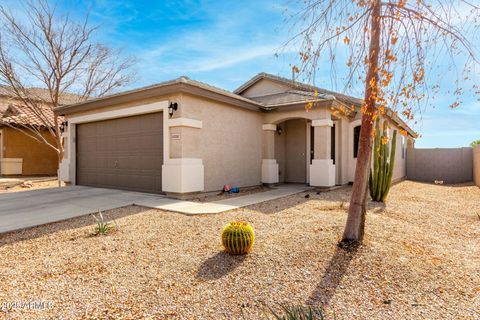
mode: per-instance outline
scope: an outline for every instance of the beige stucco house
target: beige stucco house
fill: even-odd
[[[225,183],[241,187],[279,183],[303,183],[321,187],[329,187],[353,182],[361,114],[359,110],[362,100],[296,82],[261,72],[232,93],[185,77],[142,88],[57,108],[56,112],[68,119],[68,129],[65,134],[66,144],[66,155],[60,166],[59,179],[73,184],[159,193],[180,194],[220,190]],[[386,119],[393,128],[401,128],[407,132],[407,136],[398,135],[394,180],[405,178],[405,150],[408,141],[412,142],[416,134],[400,119],[390,112]],[[306,111],[306,103],[315,101],[312,108]]]
[[[44,136],[46,140],[53,145],[55,145],[55,140],[44,125],[42,121],[14,95],[10,87],[0,86],[0,176],[53,176],[57,175],[58,165],[58,156],[54,149],[32,137],[32,132],[25,128],[33,128]],[[30,89],[33,98],[37,97],[43,100],[48,93],[48,91],[40,89]],[[51,107],[45,107],[43,114],[47,121],[53,124],[54,114]],[[66,103],[74,100],[70,99]]]

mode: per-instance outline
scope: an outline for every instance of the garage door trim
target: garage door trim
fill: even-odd
[[[67,145],[66,156],[62,162],[63,170],[59,170],[63,175],[65,181],[70,181],[72,185],[76,185],[76,124],[106,120],[137,115],[153,113],[159,112],[163,112],[163,148],[164,164],[168,159],[169,150],[168,127],[168,110],[169,100],[162,101],[119,109],[100,112],[93,111],[83,115],[73,116],[68,117],[68,121],[67,134],[65,134],[66,139],[68,139]]]

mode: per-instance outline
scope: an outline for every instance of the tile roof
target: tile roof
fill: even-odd
[[[256,82],[262,79],[269,79],[286,85],[292,88],[294,93],[292,93],[292,90],[285,92],[292,95],[290,96],[283,96],[280,100],[286,101],[290,100],[294,101],[298,96],[298,92],[311,92],[317,91],[321,97],[321,95],[333,97],[343,103],[348,107],[353,106],[358,110],[362,105],[364,100],[362,99],[350,96],[303,83],[295,82],[290,79],[266,73],[259,73],[234,91],[237,95],[242,93]],[[411,136],[416,137],[419,135],[407,125],[394,111],[387,107],[386,115],[401,127],[407,131]],[[259,97],[250,97],[250,99],[254,99],[258,101],[267,101],[273,104],[274,99],[270,99],[261,96]]]
[[[112,94],[69,105],[61,106],[54,108],[56,112],[60,113],[65,110],[72,109],[82,106],[104,101],[109,99],[118,98],[133,94],[138,94],[152,90],[160,90],[170,86],[186,84],[191,88],[197,88],[201,89],[243,102],[253,107],[263,107],[260,103],[231,92],[203,82],[191,79],[185,76],[181,76],[173,80],[166,81],[147,86]]]
[[[49,102],[51,98],[50,97],[50,91],[46,89],[38,88],[28,88],[27,91],[28,95],[33,99],[40,101]],[[60,105],[65,105],[80,102],[83,98],[79,95],[71,93],[65,93],[60,96]],[[11,87],[0,85],[0,96],[12,98],[16,98],[16,95]]]
[[[25,106],[20,102],[11,87],[0,85],[0,102],[4,102],[0,106],[0,124],[19,125],[45,126],[45,122],[53,126],[54,122],[54,113],[51,107],[45,106],[40,108],[43,109],[42,113],[45,117],[45,121],[42,121],[35,113],[32,109]],[[44,102],[48,104],[50,97],[49,90],[38,88],[28,88],[28,93],[33,100]],[[81,96],[74,94],[69,93],[61,95],[60,102],[63,105],[79,102],[81,98]],[[62,117],[59,121],[63,121]]]
[[[18,125],[39,126],[45,126],[45,123],[39,119],[39,118],[30,108],[20,105],[15,105],[11,104],[6,108],[2,111],[0,108],[0,124]],[[52,109],[46,106],[41,108],[43,109],[42,113],[45,117],[45,122],[49,124],[54,125],[54,113]],[[60,122],[64,120],[59,119]]]
[[[233,92],[232,92],[183,76],[176,79],[117,93],[71,104],[60,106],[55,108],[55,112],[62,115],[67,113],[76,112],[83,110],[89,110],[113,103],[122,101],[126,99],[133,99],[145,97],[150,95],[170,93],[174,90],[185,92],[193,92],[200,95],[214,94],[215,99],[222,97],[222,99],[228,98],[230,102],[252,109],[262,110],[269,110],[271,107],[305,102],[310,101],[313,96],[313,92],[317,91],[319,95],[315,100],[336,100],[347,107],[353,106],[358,109],[363,103],[364,100],[340,93],[320,88],[303,83],[293,82],[289,79],[265,73],[260,73]],[[286,92],[270,95],[254,97],[245,97],[240,94],[262,78],[267,78],[287,85],[292,89]],[[386,114],[400,126],[406,129],[412,136],[416,136],[415,132],[409,128],[407,124],[392,112]]]
[[[260,103],[266,107],[270,107],[282,105],[286,105],[298,103],[304,103],[309,100],[315,99],[315,101],[320,101],[335,100],[335,96],[324,94],[320,94],[316,98],[312,92],[301,91],[295,90],[290,90],[285,92],[268,95],[248,98]]]
[[[359,106],[363,103],[363,100],[355,97],[350,96],[337,92],[321,88],[304,83],[293,81],[290,79],[278,76],[263,72],[258,74],[238,88],[233,93],[240,94],[252,85],[261,79],[269,79],[285,84],[290,87],[297,90],[303,91],[312,92],[316,90],[319,94],[329,95],[333,96],[337,99],[348,105],[352,105]]]

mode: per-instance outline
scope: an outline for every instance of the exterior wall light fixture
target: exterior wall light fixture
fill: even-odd
[[[176,102],[172,102],[172,104],[171,102],[168,108],[168,111],[170,118],[173,116],[175,110],[176,111],[178,108],[178,104]]]

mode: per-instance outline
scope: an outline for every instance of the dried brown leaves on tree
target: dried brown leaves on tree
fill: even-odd
[[[60,13],[57,7],[51,5],[45,0],[25,2],[22,12],[13,12],[0,4],[0,84],[10,97],[12,105],[18,105],[34,120],[14,122],[0,120],[1,124],[14,128],[47,145],[56,151],[60,162],[64,152],[61,134],[61,118],[51,114],[54,108],[63,104],[83,101],[91,97],[102,96],[130,82],[135,77],[131,70],[134,60],[130,58],[123,58],[120,52],[95,41],[94,37],[98,28],[90,26],[88,15],[80,22],[72,20],[69,15]]]
[[[478,95],[478,84],[470,83],[470,77],[479,63],[477,47],[480,12],[480,5],[470,0],[305,0],[293,3],[293,13],[288,16],[295,33],[284,46],[299,48],[299,64],[294,66],[308,82],[314,84],[318,74],[330,72],[332,79],[336,83],[338,65],[344,63],[348,71],[343,81],[345,91],[363,88],[364,104],[361,109],[362,115],[362,124],[355,177],[347,224],[343,237],[343,241],[362,241],[364,233],[366,195],[375,119],[389,110],[410,121],[428,105],[428,100],[440,92],[446,70],[454,70],[458,76],[450,82],[456,87],[449,94],[452,99],[450,107],[459,106],[461,94],[468,90]],[[321,68],[330,63],[330,69]]]

